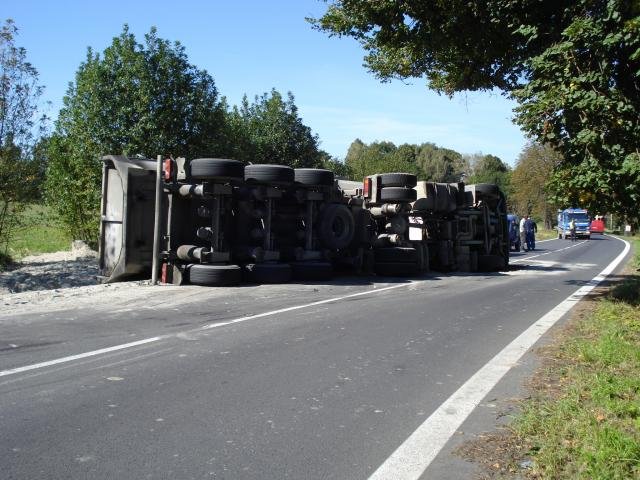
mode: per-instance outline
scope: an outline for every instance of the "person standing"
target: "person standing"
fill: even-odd
[[[573,217],[570,221],[569,225],[570,235],[571,240],[574,241],[576,240],[576,223],[574,218]]]
[[[526,215],[521,218],[519,225],[519,231],[521,247],[523,251],[527,251],[526,235],[525,226],[528,215]]]
[[[527,250],[535,250],[535,235],[537,232],[537,225],[534,220],[527,216],[524,227],[525,231]]]

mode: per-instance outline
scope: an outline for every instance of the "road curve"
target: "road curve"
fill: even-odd
[[[435,275],[406,280],[343,278],[329,284],[244,287],[225,289],[152,287],[129,293],[125,301],[106,296],[73,308],[0,313],[0,465],[5,479],[221,478],[228,479],[368,479],[448,399],[509,344],[553,308],[593,279],[624,250],[624,243],[610,236],[575,242],[556,240],[539,243],[537,251],[513,254],[511,270],[504,273]],[[449,463],[444,449],[423,476],[440,475]]]

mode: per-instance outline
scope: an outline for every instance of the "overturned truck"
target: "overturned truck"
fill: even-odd
[[[471,272],[501,270],[508,266],[509,242],[505,196],[496,185],[418,181],[415,175],[404,173],[385,173],[368,176],[361,182],[336,179],[330,170],[297,168],[273,164],[250,164],[228,159],[201,158],[188,161],[183,158],[159,158],[155,160],[110,155],[104,156],[99,257],[101,278],[108,282],[147,277],[167,283],[228,286],[242,283],[281,283],[290,281],[328,280],[337,272],[385,276],[413,276],[430,270]]]

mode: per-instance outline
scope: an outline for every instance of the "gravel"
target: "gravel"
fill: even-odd
[[[9,266],[7,270],[0,273],[0,297],[9,294],[32,291],[50,290],[99,284],[97,277],[98,273],[97,252],[93,251],[83,241],[73,241],[71,251],[65,251],[25,257],[20,261]]]
[[[157,289],[151,286],[148,280],[121,282],[114,284],[99,283],[98,274],[98,254],[81,241],[73,241],[71,250],[25,257],[20,261],[9,266],[7,270],[0,272],[0,318],[0,325],[16,314],[25,313],[49,312],[54,310],[84,308],[104,303],[108,305],[120,302],[143,302],[144,298]]]

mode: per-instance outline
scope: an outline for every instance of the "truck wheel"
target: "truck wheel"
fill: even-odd
[[[376,262],[374,266],[374,270],[377,275],[384,276],[411,276],[417,274],[419,270],[419,267],[417,263],[389,262]]]
[[[355,232],[355,221],[351,212],[345,205],[339,204],[329,204],[322,210],[318,233],[321,241],[325,247],[333,249],[341,249],[347,247],[353,239]]]
[[[226,159],[204,158],[195,159],[190,162],[190,178],[194,180],[228,180],[233,179],[238,180],[242,180],[244,176],[244,164],[236,160]]]
[[[293,274],[293,278],[300,280],[328,280],[332,278],[333,274],[333,268],[330,262],[293,262],[290,264]]]
[[[189,282],[194,285],[217,286],[230,286],[239,284],[242,279],[242,273],[240,267],[236,265],[223,265],[201,264],[191,264],[187,266]]]
[[[381,200],[395,202],[411,202],[417,200],[417,192],[413,188],[397,187],[385,187],[380,189],[380,196]]]
[[[290,281],[292,277],[292,270],[290,265],[285,263],[260,263],[258,264],[246,264],[243,269],[246,281],[253,283],[286,283]]]
[[[417,186],[417,176],[412,174],[404,173],[386,173],[380,175],[380,181],[381,187],[406,187],[411,188]]]
[[[558,232],[558,239],[562,239],[562,233],[560,232]]]
[[[261,164],[256,164],[252,165],[247,165],[244,170],[244,175],[245,181],[252,183],[287,185],[293,183],[295,175],[293,168],[283,165]]]
[[[416,248],[404,247],[387,247],[383,248],[378,248],[374,249],[375,261],[383,263],[388,262],[398,262],[415,263],[419,261],[419,255]]]
[[[334,184],[334,174],[332,171],[324,169],[302,168],[296,168],[294,174],[294,179],[296,183],[308,186],[330,186]]]

